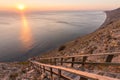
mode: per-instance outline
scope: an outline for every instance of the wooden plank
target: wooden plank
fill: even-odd
[[[84,64],[88,64],[99,65],[107,65],[116,66],[120,66],[120,63],[116,63],[106,62],[84,62]],[[79,64],[83,64],[83,62],[73,62],[69,61],[71,62],[62,62],[65,63],[70,63]],[[61,62],[56,62],[59,63]]]
[[[68,58],[77,57],[81,57],[88,56],[86,57],[93,56],[99,56],[112,55],[120,55],[120,52],[114,52],[112,53],[103,53],[91,54],[79,55],[68,56],[64,56],[54,57],[44,58],[40,58],[41,60],[44,59],[52,59],[57,58],[55,59],[60,58]]]
[[[120,80],[118,79],[112,78],[104,76],[99,75],[86,72],[80,71],[73,69],[63,67],[59,66],[50,65],[41,63],[34,61],[30,61],[34,64],[36,64],[40,66],[40,65],[43,66],[50,67],[56,69],[58,69],[69,72],[83,77],[95,80]]]

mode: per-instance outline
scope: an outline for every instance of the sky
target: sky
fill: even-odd
[[[28,10],[42,10],[40,11],[49,10],[103,10],[114,9],[120,7],[120,0],[0,0],[0,10],[17,10],[17,6],[20,4],[24,4],[27,11]]]

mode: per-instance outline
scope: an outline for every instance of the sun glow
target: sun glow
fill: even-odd
[[[20,4],[16,7],[20,10],[23,11],[25,9],[25,5],[24,4]]]
[[[31,49],[32,46],[34,41],[33,39],[31,30],[29,24],[28,26],[28,22],[25,16],[26,15],[22,15],[21,17],[22,23],[21,30],[20,39],[23,45],[24,50],[28,50]]]

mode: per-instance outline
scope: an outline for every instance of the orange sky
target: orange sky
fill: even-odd
[[[38,10],[42,11],[46,10],[44,11],[49,10],[101,10],[112,9],[120,7],[120,0],[1,0],[0,3],[0,10],[8,10],[12,11],[17,10],[18,3],[19,4],[24,4],[26,8],[26,10]]]

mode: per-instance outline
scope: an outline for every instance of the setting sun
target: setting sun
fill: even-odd
[[[24,10],[25,9],[25,5],[21,4],[20,4],[16,7],[20,10]]]

